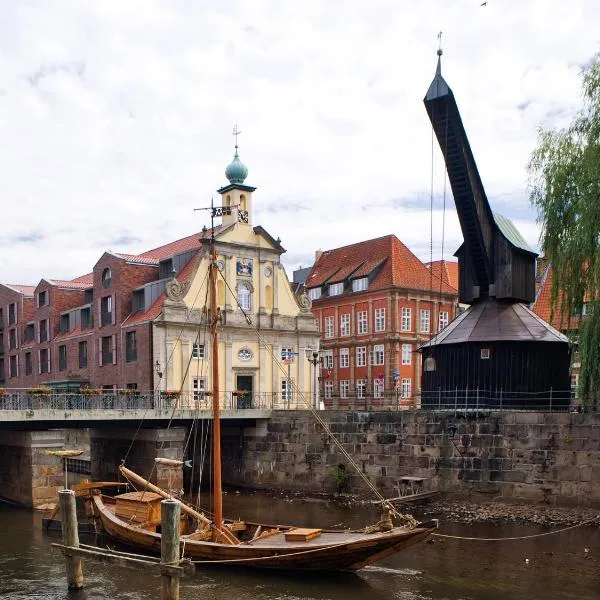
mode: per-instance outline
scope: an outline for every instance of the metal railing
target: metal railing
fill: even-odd
[[[376,397],[370,392],[360,397],[356,394],[333,394],[320,396],[320,408],[351,411],[388,411],[414,409],[461,412],[511,410],[579,412],[597,411],[597,407],[585,405],[575,398],[571,390],[558,391],[552,390],[537,393],[470,390],[454,390],[426,392],[410,397],[403,397],[394,391],[386,392]],[[83,392],[42,392],[25,389],[0,389],[0,410],[37,410],[41,409],[62,410],[158,410],[162,409],[212,411],[212,396],[202,391],[178,393],[159,391],[143,392],[135,390],[87,390]],[[255,394],[226,391],[220,395],[220,410],[242,410],[251,409],[274,410],[305,410],[312,406],[312,396],[307,393],[299,394],[265,393]]]

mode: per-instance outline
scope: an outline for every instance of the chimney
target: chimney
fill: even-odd
[[[323,251],[319,249],[315,251],[315,263],[319,260],[323,253]]]

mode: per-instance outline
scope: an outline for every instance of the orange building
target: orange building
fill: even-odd
[[[457,312],[458,290],[438,276],[444,264],[434,263],[434,269],[429,269],[393,235],[389,235],[316,254],[316,261],[306,279],[305,285],[321,335],[321,361],[320,396],[326,407],[391,407],[412,405],[419,398],[421,365],[418,347],[446,326]]]

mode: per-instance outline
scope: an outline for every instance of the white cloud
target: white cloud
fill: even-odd
[[[486,190],[495,210],[513,217],[530,244],[537,245],[538,229],[526,196],[526,165],[540,125],[565,125],[579,106],[579,70],[598,50],[598,36],[592,24],[598,21],[600,7],[591,0],[523,0],[519,3],[431,0],[426,3],[350,0],[340,3],[224,0],[218,3],[157,0],[47,3],[4,3],[0,37],[0,188],[3,227],[0,233],[0,281],[34,283],[42,277],[70,277],[88,272],[105,249],[139,252],[199,230],[205,222],[192,208],[207,204],[214,190],[225,183],[223,169],[232,157],[231,127],[236,120],[241,125],[240,154],[250,171],[248,183],[257,186],[254,220],[283,241],[288,268],[309,263],[316,248],[329,248],[393,232],[422,258],[429,259],[430,219],[431,131],[422,101],[435,69],[436,33],[443,29],[444,74],[455,93]],[[441,251],[443,166],[438,148],[434,152],[434,254]],[[448,186],[444,250],[447,257],[460,245],[461,235]]]

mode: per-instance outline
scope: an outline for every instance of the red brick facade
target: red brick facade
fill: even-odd
[[[437,278],[393,236],[382,238],[329,251],[319,256],[306,281],[306,288],[313,297],[313,312],[321,332],[321,370],[320,393],[326,406],[347,406],[364,402],[366,406],[391,406],[412,404],[420,389],[421,360],[416,348],[438,331],[441,316],[443,326],[455,316],[457,304],[457,290]],[[362,280],[360,286],[353,283],[358,279]],[[355,287],[365,287],[358,292]]]

